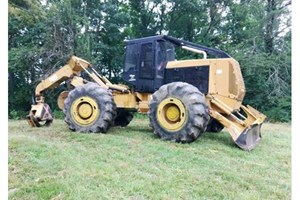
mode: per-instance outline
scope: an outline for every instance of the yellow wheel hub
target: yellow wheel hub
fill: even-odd
[[[83,96],[83,97],[78,98],[72,103],[71,108],[71,115],[74,120],[77,124],[82,126],[86,126],[90,125],[95,122],[100,113],[97,102],[92,98],[87,96]]]
[[[79,107],[78,109],[78,113],[80,117],[84,118],[88,118],[92,115],[93,111],[91,105],[87,103],[82,103]]]
[[[160,125],[165,129],[171,132],[179,131],[185,124],[187,117],[187,111],[184,106],[182,102],[178,99],[173,97],[171,97],[164,100],[158,105],[157,114],[157,119]]]
[[[177,121],[180,116],[180,112],[179,108],[175,105],[172,105],[166,109],[166,115],[167,119],[173,122]]]

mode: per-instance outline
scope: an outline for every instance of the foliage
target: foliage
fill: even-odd
[[[57,119],[64,119],[64,114],[62,110],[54,110],[53,113],[54,118]]]
[[[20,118],[20,113],[15,110],[11,110],[9,114],[9,117],[12,119],[19,120]]]
[[[242,0],[236,1],[214,0],[151,0],[147,1],[131,0],[107,0],[103,1],[89,0],[68,0],[64,1],[52,0],[9,0],[9,18],[8,22],[9,32],[9,72],[8,76],[9,86],[9,111],[28,111],[30,107],[32,94],[39,81],[53,72],[67,61],[71,55],[76,55],[91,61],[96,69],[114,82],[120,82],[122,70],[124,53],[124,40],[158,34],[165,34],[226,51],[240,62],[247,90],[245,101],[267,114],[270,120],[289,121],[291,117],[291,27],[291,0]],[[55,101],[58,94],[65,88],[62,84],[59,89],[47,91],[47,102],[53,110],[58,109]],[[188,58],[187,51],[182,51],[177,54],[178,59]]]

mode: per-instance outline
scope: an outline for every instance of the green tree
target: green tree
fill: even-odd
[[[129,0],[106,0],[102,1],[92,0],[49,0],[45,1],[33,0],[9,0],[9,19],[8,23],[9,31],[9,111],[15,115],[18,111],[27,112],[30,108],[30,97],[37,83],[67,62],[71,55],[76,55],[90,61],[98,71],[105,75],[114,82],[120,82],[123,64],[124,44],[124,39],[129,39],[150,36],[157,34],[166,34],[186,40],[221,49],[227,52],[240,62],[247,90],[245,101],[267,114],[270,119],[285,121],[290,120],[291,106],[291,33],[290,0],[242,0],[236,1],[214,0],[151,0],[147,1]],[[47,101],[52,108],[56,109],[55,97],[67,87],[63,84],[56,89],[48,91],[46,95]],[[182,51],[177,54],[177,59],[191,58],[188,52]]]

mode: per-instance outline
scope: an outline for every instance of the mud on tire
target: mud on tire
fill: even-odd
[[[157,91],[153,95],[149,105],[150,108],[148,114],[150,121],[150,123],[154,130],[154,134],[158,135],[160,137],[164,140],[169,140],[177,142],[187,143],[192,142],[198,138],[206,129],[209,119],[208,107],[205,101],[205,96],[195,87],[187,83],[181,82],[174,82],[169,84],[164,85]],[[184,107],[186,115],[185,118],[185,123],[175,131],[166,129],[158,119],[158,113],[159,105],[168,98],[172,98],[177,99],[181,102]]]
[[[71,91],[70,92],[64,102],[64,107],[63,111],[65,116],[65,121],[68,125],[70,130],[78,132],[82,132],[91,133],[89,132],[97,133],[101,132],[102,133],[106,133],[109,128],[113,123],[116,116],[116,106],[113,99],[111,92],[105,89],[100,87],[98,84],[90,82],[82,86],[76,88]],[[81,124],[76,121],[76,116],[78,113],[73,107],[74,102],[78,101],[82,98],[92,99],[93,105],[93,112],[98,112],[96,116],[93,119],[91,123]],[[80,106],[80,102],[78,105]]]

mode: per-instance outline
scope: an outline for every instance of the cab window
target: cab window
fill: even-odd
[[[132,45],[127,45],[126,48],[125,64],[125,68],[124,71],[127,72],[132,69],[133,71],[136,67],[137,59],[137,45],[135,44],[130,44]]]

